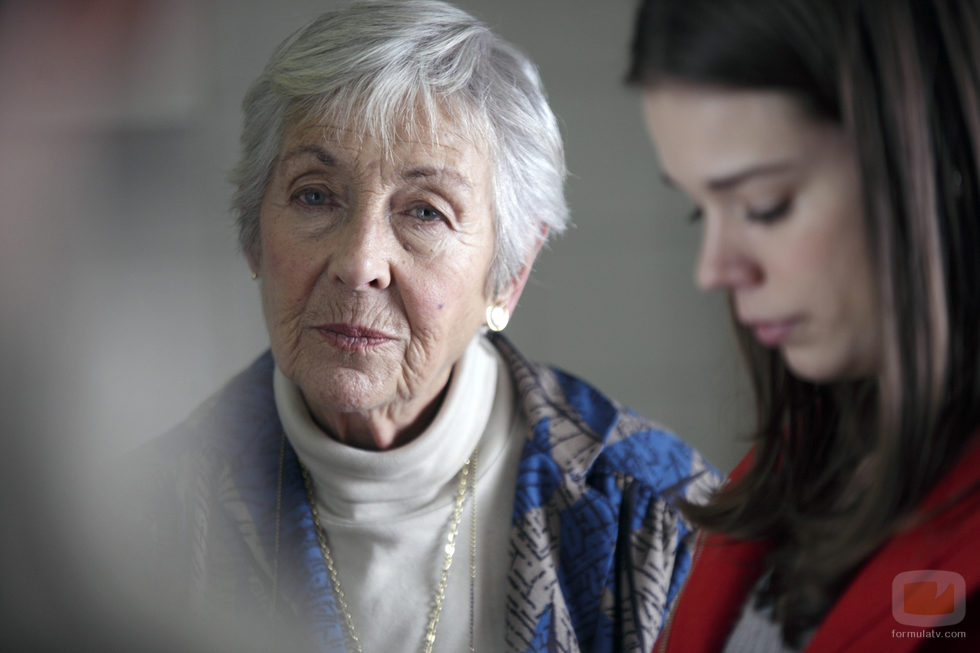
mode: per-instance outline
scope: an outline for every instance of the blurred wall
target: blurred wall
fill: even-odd
[[[0,79],[20,92],[0,98],[4,211],[5,348],[21,357],[38,384],[22,406],[28,424],[44,415],[52,432],[69,434],[65,446],[104,455],[116,444],[134,445],[169,428],[266,347],[257,290],[236,247],[225,176],[236,156],[240,98],[276,43],[301,24],[336,1],[187,0],[52,0],[0,4]],[[665,425],[702,450],[723,471],[729,470],[746,447],[735,439],[745,429],[747,396],[722,297],[699,295],[691,282],[698,231],[686,222],[687,204],[660,184],[658,166],[644,133],[636,91],[623,87],[633,1],[573,2],[566,0],[459,1],[528,53],[539,66],[566,140],[570,177],[567,188],[575,227],[543,252],[508,333],[531,358],[554,363],[589,380],[615,398]]]

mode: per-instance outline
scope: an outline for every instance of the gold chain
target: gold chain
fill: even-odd
[[[475,653],[475,589],[477,577],[477,514],[476,485],[476,473],[478,465],[478,457],[479,451],[477,446],[472,455],[472,476],[469,490],[471,495],[471,519],[470,578],[469,633],[469,643],[470,653]]]
[[[421,649],[426,653],[432,653],[435,641],[438,624],[444,602],[448,579],[454,556],[458,532],[467,491],[472,495],[470,603],[470,650],[474,651],[475,642],[474,612],[473,603],[475,591],[476,563],[476,490],[478,447],[463,466],[460,472],[450,525],[444,550],[445,554],[439,581],[433,597],[433,603]],[[306,467],[300,465],[321,554],[326,566],[337,603],[343,615],[346,635],[357,653],[363,653],[348,602],[342,588],[326,537],[326,532],[321,524],[316,503],[312,479]]]

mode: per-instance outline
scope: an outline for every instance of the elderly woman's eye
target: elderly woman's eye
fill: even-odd
[[[433,222],[441,219],[445,216],[438,211],[428,206],[419,206],[410,210],[410,214],[414,217],[425,222]]]
[[[329,198],[328,193],[321,189],[309,188],[301,190],[295,194],[294,198],[303,204],[309,206],[321,206],[327,204]]]

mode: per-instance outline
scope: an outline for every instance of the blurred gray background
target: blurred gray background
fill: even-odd
[[[19,432],[64,435],[42,442],[66,461],[91,452],[101,460],[117,445],[132,446],[171,427],[267,346],[256,288],[236,248],[226,175],[236,156],[240,98],[276,44],[294,29],[335,2],[320,0],[171,0],[54,0],[0,4],[0,140],[0,192],[4,205],[0,257],[5,400],[18,408],[14,426]],[[542,253],[508,333],[530,358],[550,362],[587,379],[613,397],[676,431],[726,473],[744,452],[748,395],[722,297],[699,294],[691,282],[699,229],[687,223],[688,204],[659,182],[659,171],[643,127],[637,92],[623,86],[634,3],[630,0],[574,2],[567,0],[458,1],[537,62],[565,137],[570,178],[566,187],[575,227]]]

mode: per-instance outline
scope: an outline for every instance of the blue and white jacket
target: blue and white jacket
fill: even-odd
[[[528,362],[506,338],[496,334],[489,336],[509,365],[519,405],[530,427],[520,462],[511,525],[505,642],[510,651],[649,651],[690,566],[694,539],[691,528],[674,506],[678,497],[701,501],[718,483],[718,475],[696,451],[671,434],[611,400],[586,383],[562,371]],[[343,651],[345,637],[315,533],[298,461],[283,434],[273,395],[273,360],[268,351],[172,432],[152,442],[139,454],[138,481],[153,499],[141,505],[137,526],[146,557],[176,585],[181,604],[200,614],[219,606],[269,634],[288,628],[292,643],[301,631],[299,649]]]

